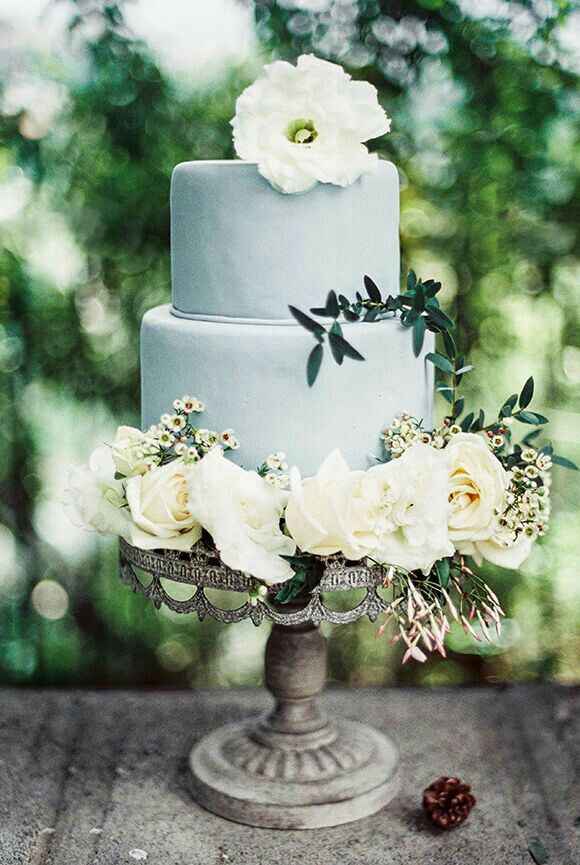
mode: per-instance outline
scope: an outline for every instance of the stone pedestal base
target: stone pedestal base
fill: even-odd
[[[308,624],[291,627],[274,626],[266,648],[266,682],[278,703],[270,716],[255,723],[228,725],[209,734],[193,748],[190,759],[193,794],[201,806],[225,818],[248,825],[286,829],[306,829],[343,824],[375,813],[392,799],[397,790],[398,753],[392,742],[377,731],[357,722],[342,720],[329,722],[322,712],[317,699],[326,678],[326,643],[316,626]]]
[[[343,824],[373,814],[388,803],[397,792],[397,750],[391,742],[372,728],[353,722],[343,721],[336,724],[336,738],[329,744],[316,749],[297,750],[271,749],[258,745],[249,730],[242,725],[228,725],[205,737],[192,751],[190,761],[194,797],[204,808],[233,821],[255,826],[286,829],[308,829]]]

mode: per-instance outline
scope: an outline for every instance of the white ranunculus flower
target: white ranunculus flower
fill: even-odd
[[[378,101],[376,88],[368,82],[352,81],[340,66],[310,55],[302,55],[294,66],[284,61],[277,61],[264,67],[264,75],[242,93],[236,103],[236,114],[232,121],[235,148],[239,158],[257,163],[259,172],[278,190],[285,193],[306,192],[320,182],[346,186],[352,183],[364,173],[374,169],[378,160],[376,154],[370,154],[363,143],[390,131],[390,121]]]
[[[339,451],[334,451],[323,463],[316,476],[302,480],[295,469],[291,475],[291,493],[286,512],[286,526],[301,550],[323,556],[341,552],[347,559],[356,560],[367,557],[410,570],[421,569],[427,574],[436,560],[452,554],[453,548],[448,536],[447,467],[442,455],[425,444],[415,444],[400,458],[365,471],[351,471]]]
[[[197,521],[210,533],[224,563],[230,567],[251,575],[268,584],[276,584],[292,577],[293,569],[281,556],[295,554],[295,542],[281,531],[280,524],[288,494],[269,484],[255,472],[246,471],[225,458],[220,447],[215,447],[194,466],[189,485],[190,507]]]
[[[416,443],[406,450],[402,456],[382,465],[371,468],[367,474],[377,478],[382,490],[376,514],[377,521],[375,531],[378,544],[370,557],[386,564],[398,566],[407,570],[420,570],[427,575],[437,560],[450,556],[455,552],[448,533],[448,482],[447,467],[441,452],[426,444]]]
[[[146,436],[141,430],[128,426],[120,426],[117,430],[111,449],[116,471],[126,477],[143,474],[147,471],[148,467],[144,460],[146,443]]]
[[[496,535],[487,540],[472,542],[463,542],[460,546],[460,552],[464,555],[471,555],[479,566],[486,560],[498,566],[510,569],[518,569],[528,557],[534,543],[532,539],[524,535],[520,535],[515,542],[502,541],[500,536]]]
[[[508,484],[507,474],[499,461],[493,454],[482,437],[473,433],[458,433],[452,437],[444,452],[447,458],[449,475],[449,499],[451,506],[449,521],[449,535],[461,553],[463,543],[488,540],[493,536],[496,530],[498,511],[503,509],[504,500]]]
[[[129,540],[130,528],[130,520],[126,505],[123,483],[114,479],[115,468],[109,447],[101,446],[92,453],[88,465],[71,469],[64,498],[65,509],[72,522],[76,525],[103,535],[117,535]]]
[[[175,460],[163,466],[154,468],[146,474],[131,477],[126,483],[126,494],[132,520],[130,531],[130,543],[142,549],[166,549],[189,550],[201,537],[201,527],[192,514],[189,498],[189,479],[196,466],[184,464],[181,460]]]

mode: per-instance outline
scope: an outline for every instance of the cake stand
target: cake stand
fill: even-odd
[[[338,825],[368,816],[386,805],[397,792],[398,753],[392,742],[381,733],[358,721],[328,718],[317,701],[326,680],[326,642],[319,629],[320,623],[347,624],[367,615],[372,621],[388,607],[378,591],[384,585],[384,568],[347,564],[340,558],[329,559],[321,583],[302,602],[280,605],[273,600],[279,588],[274,587],[262,598],[257,581],[224,565],[215,552],[199,542],[191,552],[140,550],[120,540],[120,571],[122,580],[151,600],[158,609],[163,604],[178,613],[196,613],[201,621],[209,615],[224,623],[235,623],[249,617],[256,626],[267,619],[273,622],[265,653],[265,682],[275,700],[275,707],[267,716],[217,728],[194,745],[189,763],[193,796],[201,806],[223,817],[243,824],[282,829],[305,829]],[[352,609],[338,612],[325,605],[324,592],[364,589],[363,599]],[[206,596],[206,588],[246,594],[243,604],[235,609],[221,609]],[[186,600],[175,600],[162,585],[165,580],[192,586],[192,596]]]

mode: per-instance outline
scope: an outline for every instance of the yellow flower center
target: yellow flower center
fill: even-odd
[[[286,136],[290,142],[298,144],[311,144],[316,140],[318,133],[312,120],[300,118],[290,123],[286,131]]]

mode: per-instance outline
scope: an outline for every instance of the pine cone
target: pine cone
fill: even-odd
[[[442,776],[424,790],[423,799],[423,807],[432,823],[443,829],[449,829],[459,825],[465,820],[476,803],[476,798],[470,793],[471,789],[469,785],[463,783],[459,778]]]

